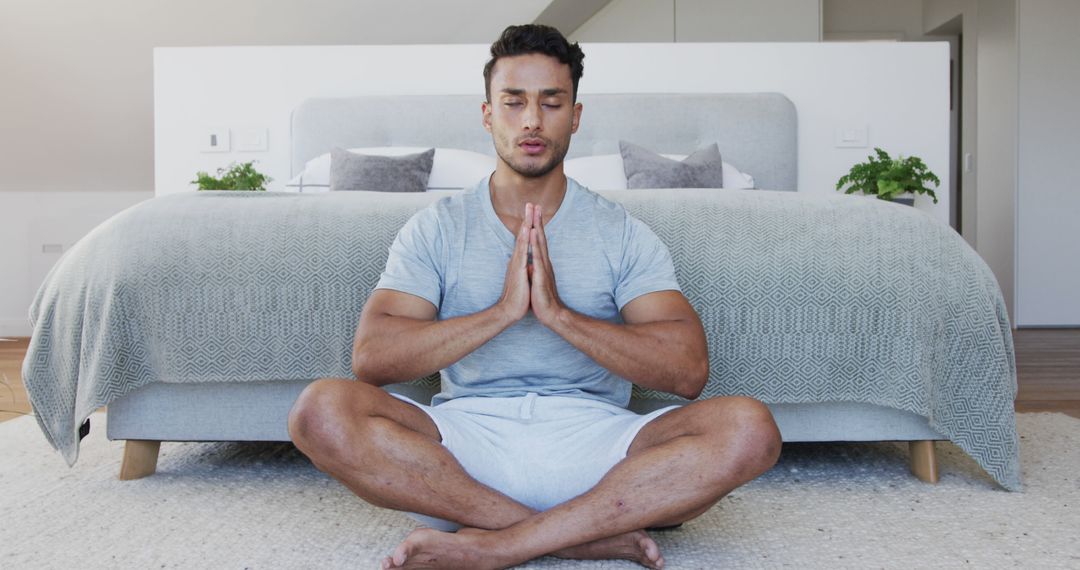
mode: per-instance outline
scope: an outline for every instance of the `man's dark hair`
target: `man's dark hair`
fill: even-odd
[[[572,99],[576,103],[579,81],[583,74],[583,63],[584,55],[578,43],[571,44],[555,27],[537,24],[508,26],[492,45],[490,51],[492,57],[484,67],[485,90],[487,101],[491,102],[491,74],[496,62],[499,58],[538,53],[553,57],[562,63],[570,66],[573,88]]]

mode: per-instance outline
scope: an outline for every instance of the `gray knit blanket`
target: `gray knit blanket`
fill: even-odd
[[[1001,291],[986,264],[954,231],[912,208],[867,198],[756,191],[648,190],[604,193],[651,226],[671,250],[681,287],[703,320],[709,343],[712,375],[702,397],[742,394],[770,403],[863,402],[909,411],[929,418],[930,426],[957,444],[1008,490],[1021,487],[1014,409],[1016,382],[1012,339]],[[151,382],[239,382],[351,377],[351,346],[359,312],[380,275],[395,233],[414,212],[439,198],[432,194],[200,192],[153,198],[113,216],[65,253],[45,279],[29,310],[34,331],[22,374],[41,429],[70,465],[78,458],[79,427],[92,411]],[[679,399],[667,394],[638,390],[636,396]]]

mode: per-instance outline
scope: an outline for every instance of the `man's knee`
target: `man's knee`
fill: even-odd
[[[703,405],[694,418],[695,430],[711,442],[710,448],[719,452],[716,459],[718,463],[717,473],[724,481],[734,469],[738,479],[750,480],[771,468],[779,456],[781,445],[780,433],[769,409],[759,401],[750,397],[734,396],[701,401]]]
[[[312,382],[301,393],[288,414],[288,430],[290,438],[300,449],[305,451],[319,445],[337,440],[344,436],[342,432],[347,423],[347,419],[355,420],[364,416],[364,407],[370,404],[371,399],[363,396],[370,390],[380,390],[374,387],[349,380],[333,378],[323,378]]]
[[[728,438],[738,452],[741,465],[755,477],[771,468],[778,459],[782,445],[781,435],[770,410],[765,404],[753,398],[737,396],[729,398],[723,412],[730,420],[724,433],[717,436]]]

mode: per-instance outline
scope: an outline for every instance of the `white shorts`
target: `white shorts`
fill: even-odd
[[[442,443],[474,479],[533,509],[543,511],[577,496],[594,487],[611,468],[625,457],[628,449],[641,428],[657,417],[680,406],[669,406],[642,416],[609,403],[577,397],[545,396],[530,393],[522,397],[502,398],[472,397],[454,399],[434,407],[421,404],[398,394],[392,395],[423,410],[435,423],[442,437]],[[459,529],[459,524],[409,512],[412,517],[433,528],[447,531]]]

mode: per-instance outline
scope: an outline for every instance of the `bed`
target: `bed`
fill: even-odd
[[[781,94],[582,95],[585,111],[567,159],[618,153],[618,139],[639,140],[666,152],[684,155],[716,142],[726,160],[753,176],[755,190],[682,189],[601,191],[650,225],[670,248],[684,292],[701,315],[709,339],[711,375],[702,398],[741,393],[762,399],[773,410],[785,441],[910,441],[913,471],[924,480],[936,480],[933,441],[949,439],[966,451],[1005,489],[1020,489],[1018,446],[1013,408],[1016,386],[1011,333],[1001,293],[987,266],[956,233],[912,208],[860,197],[807,195],[797,191],[797,115],[791,102]],[[51,270],[30,308],[33,334],[22,372],[38,421],[50,443],[73,465],[85,419],[96,409],[107,404],[107,437],[127,441],[120,478],[136,478],[153,473],[160,441],[288,441],[285,416],[299,392],[316,377],[351,377],[351,344],[360,309],[378,278],[396,230],[416,211],[442,196],[438,193],[394,194],[376,192],[277,193],[203,192],[156,197],[119,213],[78,242]],[[311,99],[293,111],[290,162],[294,174],[332,147],[424,146],[492,153],[490,137],[479,125],[479,100],[471,95]],[[423,400],[435,392],[437,376],[387,388]],[[643,411],[669,403],[675,396],[636,389],[630,407]]]

